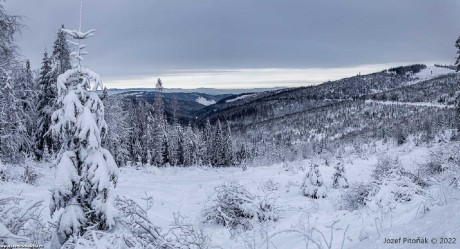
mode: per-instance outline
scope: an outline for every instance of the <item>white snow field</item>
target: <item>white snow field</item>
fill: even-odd
[[[240,96],[227,100],[226,103],[235,102],[235,101],[243,99],[249,97],[257,95],[255,94],[245,94]]]
[[[203,97],[200,97],[196,99],[196,102],[202,105],[207,106],[217,103],[216,102],[215,100],[209,100]]]
[[[444,190],[443,195],[449,195],[444,204],[430,205],[437,196],[440,186],[431,186],[429,198],[418,196],[411,201],[397,206],[394,210],[386,213],[370,205],[354,211],[337,210],[341,190],[331,188],[332,176],[336,159],[328,157],[326,166],[324,158],[316,158],[282,164],[249,166],[246,171],[236,167],[224,168],[189,167],[185,168],[171,167],[164,168],[146,167],[138,170],[134,168],[120,168],[119,182],[115,191],[117,195],[134,199],[144,208],[147,204],[145,198],[151,196],[154,200],[153,206],[148,212],[151,219],[166,232],[173,219],[173,213],[180,213],[197,226],[202,225],[211,238],[214,248],[236,249],[247,248],[283,248],[287,249],[304,248],[316,248],[312,242],[306,243],[304,234],[310,232],[314,240],[325,248],[385,249],[392,248],[459,248],[460,238],[460,203],[457,192]],[[272,181],[274,192],[278,197],[277,202],[283,210],[278,221],[262,223],[252,230],[232,236],[227,228],[220,225],[202,223],[201,213],[205,204],[215,187],[227,180],[237,180],[252,192],[261,194],[260,187],[268,181]],[[379,154],[383,151],[394,156],[399,156],[401,162],[407,170],[414,172],[418,163],[424,162],[430,148],[405,144],[407,145],[387,149],[387,145],[377,145],[377,152],[364,156],[352,155],[343,157],[345,172],[350,184],[368,181]],[[0,183],[0,195],[5,196],[21,194],[26,200],[45,200],[45,205],[49,205],[50,187],[55,180],[54,170],[43,164],[39,170],[44,176],[36,186],[12,182]],[[323,199],[309,199],[303,195],[300,186],[311,161],[318,163],[327,191],[327,197]],[[457,238],[456,245],[408,244],[390,245],[384,243],[384,239],[397,237]],[[330,243],[331,230],[330,225],[334,223],[333,237]],[[49,219],[48,210],[44,209],[45,218]],[[427,206],[429,211],[423,212]]]
[[[449,69],[449,68],[433,66],[428,66],[424,69],[423,69],[419,72],[411,76],[414,79],[405,84],[408,85],[412,85],[417,83],[435,78],[444,75],[452,73],[455,73],[455,70]]]

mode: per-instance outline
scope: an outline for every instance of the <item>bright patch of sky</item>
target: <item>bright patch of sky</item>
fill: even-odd
[[[367,74],[376,72],[396,66],[409,64],[411,63],[391,63],[389,64],[384,64],[364,65],[352,67],[334,68],[306,68],[302,69],[286,68],[245,69],[219,70],[179,70],[156,74],[153,76],[148,76],[106,79],[104,84],[111,88],[133,88],[137,87],[154,88],[158,78],[161,78],[166,88],[180,88],[191,89],[200,87],[209,88],[237,89],[252,88],[279,87],[295,87],[319,84],[331,80],[335,80],[360,74]]]

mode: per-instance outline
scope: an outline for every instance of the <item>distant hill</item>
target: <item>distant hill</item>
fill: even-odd
[[[195,113],[200,110],[207,106],[212,105],[226,98],[234,96],[235,95],[229,94],[212,95],[203,93],[195,92],[163,92],[159,94],[161,94],[164,104],[165,108],[166,116],[171,117],[173,111],[172,106],[173,99],[177,100],[178,106],[177,112],[177,116],[182,123],[195,122],[196,118]],[[128,91],[126,92],[118,93],[117,95],[127,99],[133,100],[135,102],[139,100],[145,101],[152,104],[157,93],[156,91]]]
[[[276,87],[272,88],[263,88],[241,89],[227,89],[205,88],[188,89],[176,88],[164,88],[162,92],[169,93],[202,93],[211,95],[234,94],[240,94],[252,92],[260,92],[284,89],[283,87]],[[116,94],[128,92],[153,92],[157,90],[154,88],[133,88],[121,89],[113,88],[108,90],[110,94]]]

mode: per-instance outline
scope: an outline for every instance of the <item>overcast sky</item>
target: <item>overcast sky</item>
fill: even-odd
[[[453,44],[460,33],[460,0],[209,0],[85,0],[83,10],[83,29],[96,29],[96,36],[87,41],[89,54],[85,59],[84,65],[99,73],[109,87],[153,87],[157,77],[161,77],[167,87],[181,87],[185,88],[206,87],[232,88],[306,85],[363,73],[370,73],[390,66],[415,62],[434,63],[453,63],[456,51]],[[38,68],[45,48],[50,49],[61,24],[70,29],[78,29],[80,0],[8,0],[3,4],[10,14],[23,15],[27,27],[17,38],[22,54],[31,59],[33,68]]]

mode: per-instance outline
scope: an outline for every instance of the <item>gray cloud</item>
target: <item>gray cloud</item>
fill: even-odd
[[[455,55],[453,43],[460,33],[460,24],[457,17],[460,1],[456,0],[433,1],[429,0],[390,0],[380,1],[358,0],[288,0],[193,0],[85,0],[84,5],[83,29],[97,28],[96,36],[88,41],[89,54],[85,63],[103,76],[114,79],[149,75],[153,77],[170,70],[199,69],[278,68],[318,68],[347,67],[357,65],[402,62],[420,62],[429,61],[452,62]],[[68,28],[77,28],[78,24],[80,0],[7,0],[5,7],[12,14],[25,15],[24,23],[28,26],[18,38],[24,56],[31,59],[34,67],[38,67],[45,47],[51,48],[58,29],[62,23]]]

